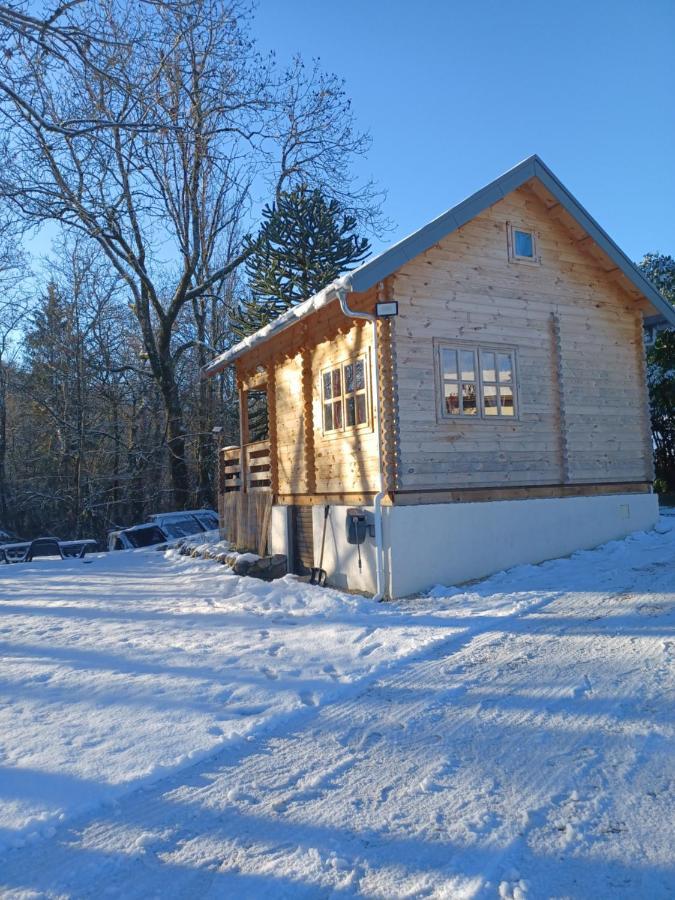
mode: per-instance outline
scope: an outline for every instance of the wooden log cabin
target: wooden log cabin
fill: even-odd
[[[476,578],[519,563],[535,563],[652,527],[657,518],[643,336],[643,316],[660,315],[675,324],[673,309],[538,157],[534,155],[449,211],[213,360],[204,373],[210,377],[234,365],[241,401],[241,446],[221,450],[220,507],[226,533],[242,547],[287,554],[290,570],[303,574],[319,561],[325,507],[329,507],[323,566],[334,586],[395,598]],[[248,418],[252,398],[266,397],[268,432],[252,434]]]

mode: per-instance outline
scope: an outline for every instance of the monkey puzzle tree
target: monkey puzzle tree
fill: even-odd
[[[357,219],[335,199],[327,199],[321,190],[302,185],[292,191],[281,192],[276,202],[263,210],[263,223],[256,240],[252,243],[253,251],[245,265],[250,295],[242,304],[233,321],[234,330],[241,336],[254,332],[294,305],[308,298],[342,274],[360,263],[369,253],[370,245],[367,239],[356,234]]]

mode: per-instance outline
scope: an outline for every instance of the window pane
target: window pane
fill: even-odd
[[[329,431],[333,429],[332,404],[328,403],[324,405],[324,430]]]
[[[475,366],[474,351],[460,350],[460,360],[461,376],[462,380],[475,380]]]
[[[344,384],[345,394],[354,392],[354,367],[352,363],[345,365],[344,370]]]
[[[476,389],[475,384],[462,384],[462,399],[463,413],[467,415],[473,415],[477,413],[476,398]]]
[[[482,372],[483,381],[494,382],[496,381],[495,359],[495,354],[491,352],[481,352]]]
[[[324,399],[330,399],[332,395],[331,390],[331,372],[325,372],[323,376]]]
[[[365,424],[367,421],[366,398],[364,393],[356,395],[356,407],[357,425]]]
[[[501,414],[507,416],[514,416],[514,405],[513,392],[510,387],[500,387],[501,410]]]
[[[355,400],[354,396],[349,396],[346,401],[346,425],[349,427],[354,426],[356,421],[355,416]]]
[[[341,373],[340,369],[335,369],[332,373],[332,387],[333,397],[339,397],[341,394]]]
[[[444,386],[444,392],[445,410],[448,415],[457,415],[460,413],[459,402],[459,385],[455,383],[446,383]]]
[[[361,390],[365,388],[365,364],[363,360],[357,360],[355,363],[355,390]]]
[[[457,350],[442,349],[442,368],[444,377],[454,380],[458,379],[457,370]]]
[[[514,245],[515,255],[523,257],[532,258],[534,254],[533,238],[532,233],[518,230],[514,230]]]
[[[495,385],[489,385],[483,387],[484,408],[485,414],[489,416],[498,414],[497,389]]]
[[[499,368],[499,380],[503,383],[513,381],[512,363],[510,355],[506,354],[499,354],[498,358]]]
[[[342,405],[341,401],[338,401],[333,404],[333,425],[336,430],[342,427]]]

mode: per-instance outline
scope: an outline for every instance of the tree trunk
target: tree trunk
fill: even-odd
[[[213,505],[213,483],[214,455],[213,451],[214,439],[211,431],[212,425],[212,391],[211,380],[202,379],[199,384],[198,409],[198,427],[199,431],[197,443],[197,493],[198,505],[204,506]]]
[[[113,395],[112,404],[113,452],[113,463],[112,482],[111,486],[108,519],[117,522],[119,514],[119,506],[121,497],[120,482],[120,470],[121,466],[120,453],[120,444],[121,436],[119,416],[119,406],[117,397]]]
[[[169,456],[169,466],[175,509],[182,509],[189,508],[190,502],[190,480],[186,457],[185,438],[185,430],[183,422],[182,406],[172,366],[164,365],[162,369],[160,387],[167,417],[167,444]]]
[[[215,463],[213,426],[214,422],[214,379],[199,379],[197,415],[198,430],[196,459],[197,481],[197,500],[199,506],[210,506],[214,504],[215,494],[213,484]],[[201,308],[199,302],[195,302],[193,306],[194,316],[197,327],[197,339],[196,354],[200,371],[209,360],[209,354],[207,350],[206,305]]]
[[[128,514],[130,521],[125,524],[136,524],[142,522],[144,517],[145,495],[145,483],[142,451],[139,447],[139,422],[141,410],[134,401],[131,415],[129,421],[129,433],[127,466],[130,474],[129,484],[130,488],[128,495],[129,505]]]
[[[6,459],[7,443],[6,439],[7,429],[7,413],[6,409],[7,389],[7,373],[4,363],[0,363],[0,517],[3,529],[7,529],[8,506],[6,492]]]

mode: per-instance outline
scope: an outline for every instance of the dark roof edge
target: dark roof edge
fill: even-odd
[[[421,253],[429,249],[440,240],[477,216],[487,208],[502,199],[535,175],[534,165],[536,157],[530,157],[517,165],[489,184],[410,235],[347,275],[354,291],[365,291],[391,274]]]
[[[623,273],[635,286],[671,323],[675,326],[675,309],[671,306],[646,277],[588,212],[563,185],[539,157],[534,157],[536,176],[565,209],[572,215]]]
[[[537,155],[533,155],[520,163],[488,185],[412,234],[347,276],[354,291],[365,291],[391,274],[421,253],[429,249],[441,239],[468,222],[535,176],[565,209],[593,239],[635,286],[671,323],[675,326],[675,311],[626,255]]]
[[[433,246],[445,237],[474,218],[535,176],[634,285],[671,325],[675,325],[675,310],[536,154],[524,160],[483,188],[413,233],[302,303],[288,311],[258,332],[218,356],[202,369],[204,377],[215,374],[254,347],[335,299],[335,286],[340,285],[361,292],[369,289]]]

